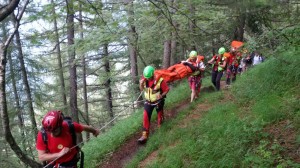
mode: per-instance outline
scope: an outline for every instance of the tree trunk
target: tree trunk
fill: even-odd
[[[7,48],[5,45],[1,44],[0,45],[0,93],[0,112],[2,120],[2,124],[4,135],[5,140],[7,141],[11,148],[15,153],[20,160],[27,165],[28,165],[33,168],[37,168],[41,167],[41,165],[35,161],[26,156],[22,151],[16,142],[14,138],[11,133],[10,128],[9,119],[7,109],[6,97],[5,88],[5,77],[6,57],[6,52]]]
[[[35,119],[35,115],[33,107],[33,102],[31,94],[31,90],[29,84],[27,73],[25,66],[24,58],[23,56],[23,52],[22,50],[20,38],[19,31],[17,30],[15,34],[16,36],[16,40],[18,52],[18,58],[20,65],[20,70],[21,70],[24,87],[25,93],[26,93],[27,103],[29,114],[30,120],[32,125],[31,125],[34,135],[34,137],[36,137],[38,132],[37,127],[36,121]]]
[[[104,44],[103,50],[104,52],[104,64],[106,76],[107,76],[105,84],[106,91],[106,95],[107,109],[108,109],[110,118],[113,119],[114,117],[113,107],[112,100],[113,100],[112,97],[111,81],[110,77],[111,73],[110,75],[110,65],[108,55],[108,44]]]
[[[19,147],[11,133],[9,121],[8,111],[7,110],[6,94],[5,83],[6,85],[5,79],[6,61],[7,57],[6,59],[7,48],[11,41],[14,35],[20,24],[17,22],[12,33],[5,42],[4,44],[0,43],[0,112],[2,120],[2,128],[4,133],[4,137],[6,141],[10,146],[20,160],[26,164],[33,168],[37,168],[41,167],[41,165],[35,161],[26,156]],[[17,18],[18,22],[20,20],[22,16],[29,1],[27,0],[24,6],[20,12]]]
[[[11,14],[18,5],[20,1],[21,0],[10,0],[9,3],[9,4],[2,6],[1,4],[0,13],[0,22],[4,20],[5,18]]]
[[[85,55],[82,55],[82,61],[81,59],[82,65],[82,72],[83,90],[83,95],[84,113],[86,124],[88,125],[90,124],[89,117],[88,104],[87,89],[86,72],[86,61]],[[84,38],[83,31],[83,24],[82,19],[83,21],[82,14],[82,5],[80,2],[79,7],[79,18],[80,34],[80,38],[82,39]],[[90,137],[90,133],[88,132],[86,132],[86,138],[88,141]]]
[[[11,76],[12,85],[14,97],[15,97],[15,107],[17,112],[18,120],[18,124],[19,126],[22,139],[21,144],[24,151],[26,149],[25,142],[25,136],[24,121],[22,113],[21,105],[20,104],[20,99],[17,90],[15,75],[14,76],[15,72],[13,66],[12,56],[11,53],[6,54],[8,55],[9,65]],[[4,24],[2,24],[2,28],[4,39],[7,39],[6,33],[7,31]]]
[[[164,48],[163,63],[163,68],[166,69],[170,66],[171,50],[171,40],[165,40],[164,44]]]
[[[77,79],[76,66],[74,43],[75,30],[74,25],[74,11],[73,0],[66,0],[67,4],[67,32],[68,50],[69,64],[69,68],[70,80],[69,78],[70,84],[70,97],[69,104],[70,102],[71,115],[74,121],[79,122],[78,110],[77,101]],[[82,142],[82,136],[81,134],[77,134],[77,142]]]
[[[194,19],[195,15],[195,6],[192,1],[191,3],[190,1],[190,10],[191,18],[190,16],[191,20],[189,22],[190,36],[190,40],[191,40],[189,44],[190,44],[190,45],[189,49],[192,50],[196,50],[196,45],[194,35],[196,34],[195,30],[196,32],[196,20]]]
[[[59,72],[60,90],[61,97],[63,105],[63,107],[62,111],[68,111],[67,104],[66,91],[64,77],[64,69],[62,65],[61,51],[60,46],[59,36],[57,23],[57,19],[56,15],[55,6],[54,0],[51,0],[51,3],[53,7],[52,12],[53,12],[54,20],[54,27],[55,39],[57,47],[56,47],[58,66]]]
[[[176,33],[173,33],[172,31],[172,35],[171,48],[171,63],[169,64],[173,65],[178,62],[180,61],[177,56],[177,38]]]
[[[239,14],[240,13],[238,18],[237,19],[237,25],[236,29],[234,33],[234,37],[233,40],[243,41],[244,31],[245,24],[246,18],[245,14],[243,14],[240,10]]]
[[[11,74],[11,77],[13,92],[15,100],[15,106],[17,113],[18,119],[18,123],[22,140],[21,141],[21,145],[23,150],[26,150],[26,145],[25,138],[26,140],[25,134],[24,121],[22,109],[20,103],[20,99],[18,94],[16,81],[14,73],[15,73],[13,66],[13,62],[11,56],[12,58],[11,54],[8,54],[9,66]]]
[[[126,3],[128,5],[127,9],[129,28],[129,36],[128,40],[130,59],[130,63],[131,69],[130,71],[132,80],[133,88],[135,95],[136,95],[135,98],[136,99],[139,92],[139,80],[138,75],[137,56],[137,46],[138,36],[134,23],[134,14],[133,1],[131,0],[126,0],[125,4]],[[142,103],[138,103],[139,108],[141,105],[142,107]],[[138,100],[142,100],[141,96]]]
[[[174,20],[172,20],[174,29],[173,30],[171,33],[172,40],[171,41],[171,59],[170,64],[173,65],[178,62],[181,60],[177,57],[177,35],[176,31],[178,30],[178,26],[179,26],[177,22]],[[172,0],[171,2],[172,8],[171,10],[175,12],[172,12],[175,14],[176,11],[173,9],[177,9],[178,7],[176,0]]]
[[[68,47],[69,67],[69,71],[70,77],[69,81],[70,85],[70,102],[69,100],[70,105],[71,115],[74,121],[79,122],[78,112],[77,101],[77,81],[76,62],[75,58],[74,39],[75,34],[74,23],[74,17],[73,0],[66,0],[67,2],[67,41]]]
[[[20,105],[20,99],[17,90],[16,81],[14,73],[13,63],[11,54],[8,54],[9,66],[11,74],[11,78],[12,82],[13,92],[15,100],[15,107],[17,112],[18,120],[18,124],[20,129],[21,139],[22,137],[21,145],[24,151],[25,149],[26,151],[25,139],[26,139],[25,135],[24,120],[21,106]]]

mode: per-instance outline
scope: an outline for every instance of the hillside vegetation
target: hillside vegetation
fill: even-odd
[[[0,129],[0,166],[5,168],[22,167],[40,168],[44,160],[57,164],[77,164],[70,160],[75,152],[64,152],[83,144],[85,155],[85,167],[115,168],[132,167],[293,167],[299,167],[300,160],[299,111],[299,92],[300,0],[294,0],[119,0],[94,0],[84,1],[62,0],[2,0],[0,10]],[[227,57],[227,65],[222,67],[230,72],[231,64],[242,67],[247,59],[248,66],[266,58],[264,63],[238,76],[237,81],[228,88],[224,85],[226,73],[223,77],[221,92],[216,92],[211,82],[211,66],[207,66],[204,75],[201,96],[194,102],[186,79],[171,83],[171,89],[167,96],[164,109],[166,119],[162,126],[157,128],[156,115],[153,111],[151,125],[148,143],[141,145],[136,142],[141,137],[143,121],[143,110],[135,107],[135,103],[144,101],[139,99],[141,79],[146,76],[148,66],[165,73],[173,65],[198,56],[194,65],[203,57],[206,65],[212,57],[216,60],[215,65],[219,63],[215,56],[221,53]],[[68,135],[67,129],[58,129],[60,120],[46,120],[47,112],[60,111],[77,123],[92,126],[76,137],[77,143],[67,143],[72,137]],[[48,143],[43,143],[39,131],[50,125],[52,130],[57,131],[58,139],[47,136]],[[193,67],[179,65],[170,73],[172,81],[178,77],[182,70],[193,71]],[[256,54],[261,55],[260,59],[254,59]],[[102,133],[97,137],[98,133],[97,128]],[[145,136],[138,142],[143,142]],[[145,127],[147,123],[145,114]],[[237,51],[236,55],[231,52]]]
[[[145,147],[140,149],[133,159],[128,163],[126,167],[239,167],[295,167],[300,166],[297,152],[300,142],[299,130],[300,120],[300,104],[299,100],[300,96],[300,67],[299,69],[300,62],[299,51],[289,50],[283,50],[270,59],[254,68],[239,76],[237,81],[230,90],[224,90],[220,92],[207,93],[203,92],[200,99],[190,105],[188,109],[181,111],[175,118],[165,122],[162,128],[152,134]],[[120,144],[128,137],[140,129],[142,122],[142,111],[139,111],[127,119],[117,125],[110,131],[101,135],[101,137],[93,140],[85,145],[84,150],[86,154],[86,161],[88,167],[94,167],[106,157],[111,152],[117,149]],[[167,99],[167,107],[169,108],[190,95],[186,83],[182,83],[177,87],[172,89]],[[210,77],[207,77],[204,82],[204,87],[210,86]],[[203,109],[203,104],[209,107]],[[151,118],[156,119],[156,115]]]

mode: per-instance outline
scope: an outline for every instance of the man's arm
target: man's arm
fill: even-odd
[[[143,91],[144,89],[144,84],[146,79],[144,78],[143,78],[139,81],[139,85],[140,91]]]
[[[62,156],[69,152],[70,149],[66,147],[61,150],[60,152],[54,153],[47,153],[47,146],[44,142],[42,137],[42,133],[40,131],[37,136],[36,144],[36,148],[38,153],[38,159],[43,162],[44,161],[50,161]]]
[[[215,57],[211,57],[213,58],[206,63],[211,64],[212,64],[212,63],[215,59]]]
[[[158,99],[164,98],[167,94],[169,92],[169,88],[166,82],[163,80],[161,84],[162,93],[160,95]]]
[[[164,92],[160,95],[162,97],[160,98],[164,98],[167,94],[169,90],[168,88],[168,90]]]
[[[99,135],[100,131],[99,130],[94,128],[94,127],[87,125],[82,125],[83,129],[83,131],[90,132],[91,133],[96,137]]]
[[[38,158],[41,162],[46,161],[50,161],[61,157],[70,151],[70,148],[64,147],[60,152],[56,153],[48,153],[44,150],[37,150],[38,152]]]

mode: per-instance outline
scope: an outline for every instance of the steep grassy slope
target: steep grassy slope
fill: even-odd
[[[190,110],[184,111],[173,121],[168,123],[155,135],[149,140],[145,149],[139,151],[135,158],[126,167],[228,167],[300,167],[300,158],[299,154],[300,138],[299,134],[300,114],[300,65],[300,61],[299,52],[293,51],[279,53],[271,59],[240,76],[238,80],[230,90],[216,93],[204,93],[199,101],[192,105]],[[203,104],[210,107],[208,108],[203,108]]]
[[[118,147],[134,134],[137,132],[140,132],[142,127],[143,109],[138,110],[129,117],[116,123],[110,130],[100,135],[96,138],[92,138],[89,142],[84,145],[83,150],[85,154],[85,167],[90,167],[92,168],[98,165],[114,151],[118,149]],[[171,86],[171,90],[167,97],[165,105],[165,109],[169,109],[173,107],[177,103],[181,102],[189,96],[190,92],[188,88],[186,87],[187,85],[184,80],[184,83],[176,83],[176,87]],[[154,112],[152,116],[152,120],[156,120],[156,113]]]
[[[299,167],[300,159],[298,152],[300,144],[299,128],[300,124],[300,62],[299,51],[286,51],[280,53],[258,66],[241,75],[231,89],[213,93],[203,92],[197,101],[189,105],[189,108],[182,111],[175,118],[164,123],[162,127],[151,136],[145,147],[141,148],[135,156],[127,165],[127,167],[277,167]],[[94,167],[106,157],[110,153],[118,148],[129,137],[136,132],[140,130],[142,123],[142,111],[140,110],[127,119],[116,124],[111,130],[92,140],[83,147],[86,155],[86,167]],[[169,109],[175,104],[189,97],[190,92],[185,82],[178,87],[173,88],[168,96],[166,105]],[[211,86],[210,82],[210,78],[206,78],[203,85],[207,87]],[[153,119],[157,118],[153,115]]]

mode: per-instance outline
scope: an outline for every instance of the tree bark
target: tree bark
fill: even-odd
[[[16,142],[14,138],[11,133],[10,128],[9,119],[8,115],[6,98],[5,87],[5,74],[6,60],[7,46],[0,44],[0,92],[0,112],[2,120],[2,125],[5,139],[17,156],[24,164],[28,165],[33,168],[37,168],[41,167],[41,165],[35,161],[26,156],[26,154],[22,152],[22,151]]]
[[[4,20],[5,18],[11,14],[18,5],[20,1],[21,0],[10,0],[9,3],[10,4],[4,5],[6,6],[0,8],[0,22]]]
[[[24,87],[25,94],[26,92],[27,103],[29,114],[30,120],[32,125],[31,126],[34,133],[34,137],[36,136],[38,132],[37,127],[36,121],[35,119],[35,115],[33,107],[33,102],[32,98],[31,91],[29,84],[27,73],[25,66],[24,58],[22,49],[21,44],[20,37],[18,29],[15,34],[17,46],[18,54],[18,58],[20,65],[20,69],[22,74],[22,78]]]
[[[110,75],[110,65],[108,55],[108,44],[104,44],[103,50],[104,52],[104,58],[105,56],[104,62],[105,66],[104,64],[106,76],[107,77],[106,80],[105,84],[106,90],[106,99],[107,107],[109,114],[110,118],[113,119],[114,117],[113,107],[112,100],[113,100],[112,97],[111,81],[110,77],[111,73]]]
[[[10,72],[11,72],[11,76],[13,92],[15,100],[15,107],[17,112],[18,120],[18,124],[19,126],[22,139],[21,144],[24,151],[26,149],[25,142],[26,136],[25,138],[24,121],[22,110],[20,103],[20,100],[17,89],[15,76],[14,73],[13,63],[11,54],[7,54],[8,56]]]
[[[125,0],[125,4],[129,5],[128,6],[127,9],[129,28],[129,33],[128,44],[130,57],[130,61],[131,71],[130,69],[132,81],[134,93],[135,93],[135,100],[137,97],[138,94],[139,96],[139,82],[138,73],[137,54],[137,47],[138,35],[136,31],[136,28],[134,24],[134,12],[133,1],[131,0]],[[140,103],[138,103],[139,108],[141,106],[143,105]],[[142,100],[141,96],[138,100]]]
[[[26,7],[29,2],[29,0],[27,0],[23,8],[17,17],[17,22],[14,28],[13,32],[4,43],[0,43],[0,112],[2,120],[2,128],[4,133],[4,137],[6,141],[10,146],[20,160],[26,165],[28,165],[33,168],[37,168],[41,167],[41,164],[40,164],[26,156],[26,154],[22,152],[22,151],[16,142],[14,138],[11,133],[9,121],[8,111],[7,110],[6,94],[5,83],[6,85],[5,77],[6,63],[7,59],[6,56],[7,52],[7,48],[20,24],[19,22],[24,12]]]
[[[75,30],[74,25],[74,4],[73,0],[66,0],[67,4],[67,36],[69,64],[69,68],[70,80],[69,78],[70,86],[70,99],[69,101],[70,105],[71,115],[74,121],[79,122],[78,110],[77,99],[77,77],[76,66],[77,68],[76,61],[76,57],[74,45]],[[77,143],[82,142],[82,134],[77,134]]]
[[[172,20],[174,29],[173,30],[171,33],[171,59],[170,64],[172,65],[180,61],[178,57],[177,56],[177,32],[176,34],[179,24],[174,20]],[[171,10],[175,12],[171,12],[174,13],[174,15],[176,11],[175,10],[173,10],[178,8],[177,2],[176,0],[172,0],[171,2],[172,8]]]
[[[189,49],[192,50],[196,50],[196,47],[194,35],[196,34],[196,20],[194,19],[195,15],[195,4],[194,6],[193,2],[190,2],[190,8],[191,18],[190,16],[191,20],[189,21],[190,37],[190,45]]]
[[[63,107],[62,111],[68,111],[67,104],[66,91],[65,84],[64,73],[64,69],[62,65],[61,49],[60,46],[59,36],[57,23],[57,19],[56,15],[55,6],[54,0],[51,0],[51,3],[53,7],[52,12],[53,12],[54,20],[54,27],[55,39],[57,47],[56,48],[57,60],[59,72],[60,90],[61,97],[63,105]]]
[[[18,94],[15,73],[15,69],[14,71],[12,57],[11,53],[7,53],[7,55],[9,62],[10,73],[12,84],[13,92],[15,100],[15,107],[17,112],[18,120],[18,125],[19,127],[22,140],[21,141],[21,145],[24,151],[25,149],[26,151],[26,144],[25,140],[26,138],[25,134],[24,121],[22,109],[20,103],[20,99]],[[6,32],[8,31],[4,30],[2,31]],[[5,38],[7,38],[6,36]]]
[[[20,104],[20,100],[17,89],[16,79],[15,75],[15,71],[13,67],[13,64],[12,57],[11,53],[7,53],[7,55],[9,62],[10,73],[12,84],[13,92],[15,100],[15,107],[17,112],[18,120],[18,125],[20,129],[21,137],[22,138],[21,145],[24,151],[26,149],[25,140],[26,139],[25,137],[24,120],[22,112],[22,109]],[[7,30],[6,29],[4,25],[3,23],[2,28],[5,40],[7,38],[6,35]]]
[[[77,99],[77,81],[76,62],[75,58],[74,39],[75,34],[74,21],[74,11],[73,0],[66,0],[67,4],[67,41],[68,47],[69,67],[69,71],[70,77],[69,81],[70,85],[70,92],[69,90],[70,96],[70,102],[69,100],[70,105],[71,115],[74,121],[79,122],[78,112]]]
[[[239,11],[239,17],[237,19],[237,26],[234,33],[234,37],[233,40],[243,41],[244,33],[244,29],[246,20],[246,16],[243,12],[242,14],[242,11]]]
[[[177,53],[177,38],[176,33],[172,32],[171,48],[171,60],[170,64],[172,65],[180,61],[178,58]]]
[[[86,72],[86,60],[85,55],[82,55],[81,58],[82,68],[82,72],[83,90],[83,95],[84,113],[86,124],[88,125],[90,124],[89,117],[88,104],[87,89]],[[80,34],[80,38],[83,39],[84,37],[83,31],[82,12],[82,5],[80,2],[79,7],[79,18]],[[90,133],[88,132],[86,132],[86,138],[88,141],[90,137]]]
[[[163,63],[163,68],[166,69],[170,66],[171,50],[171,40],[165,40],[164,44],[164,48]]]

